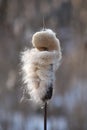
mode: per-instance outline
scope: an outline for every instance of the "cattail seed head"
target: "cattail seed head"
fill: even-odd
[[[27,92],[30,96],[33,101],[38,104],[42,106],[51,99],[52,95],[55,85],[55,72],[58,68],[60,63],[60,61],[62,57],[61,53],[61,49],[59,41],[56,37],[55,33],[51,30],[50,29],[46,29],[39,32],[37,32],[33,35],[32,39],[32,43],[35,48],[31,49],[27,49],[23,52],[22,53],[21,57],[22,67],[21,66],[23,81],[27,90]]]

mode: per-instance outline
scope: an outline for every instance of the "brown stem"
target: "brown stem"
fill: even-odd
[[[44,112],[44,130],[47,130],[47,102],[45,103]]]

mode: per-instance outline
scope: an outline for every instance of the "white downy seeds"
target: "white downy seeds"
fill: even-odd
[[[54,32],[53,31],[49,29],[46,29],[35,33],[32,38],[32,43],[35,48],[31,49],[26,49],[22,52],[21,57],[22,68],[21,66],[23,81],[25,85],[25,89],[27,89],[27,92],[30,96],[33,101],[38,104],[42,106],[43,106],[46,101],[50,101],[48,100],[51,99],[54,86],[55,86],[55,73],[58,68],[59,67],[61,58],[62,58],[60,45],[59,41],[56,36]]]

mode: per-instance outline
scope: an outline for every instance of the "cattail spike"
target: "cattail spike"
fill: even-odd
[[[44,17],[43,15],[43,28],[44,32],[46,28]]]

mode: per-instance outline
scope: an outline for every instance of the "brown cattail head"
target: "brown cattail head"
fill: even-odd
[[[21,68],[22,72],[22,79],[25,85],[25,88],[24,88],[30,96],[33,101],[38,104],[42,106],[51,99],[53,91],[54,91],[55,81],[55,73],[58,68],[60,64],[60,59],[61,61],[62,55],[61,50],[60,43],[55,34],[52,30],[43,28],[43,30],[35,33],[32,38],[32,43],[35,48],[29,49],[28,48],[22,52],[21,59],[22,64]]]
[[[60,50],[60,46],[59,43],[60,45],[58,38],[57,38],[55,33],[50,29],[46,29],[35,33],[32,38],[32,43],[34,47],[40,50],[42,49],[40,48],[45,48],[49,51],[56,50]]]

